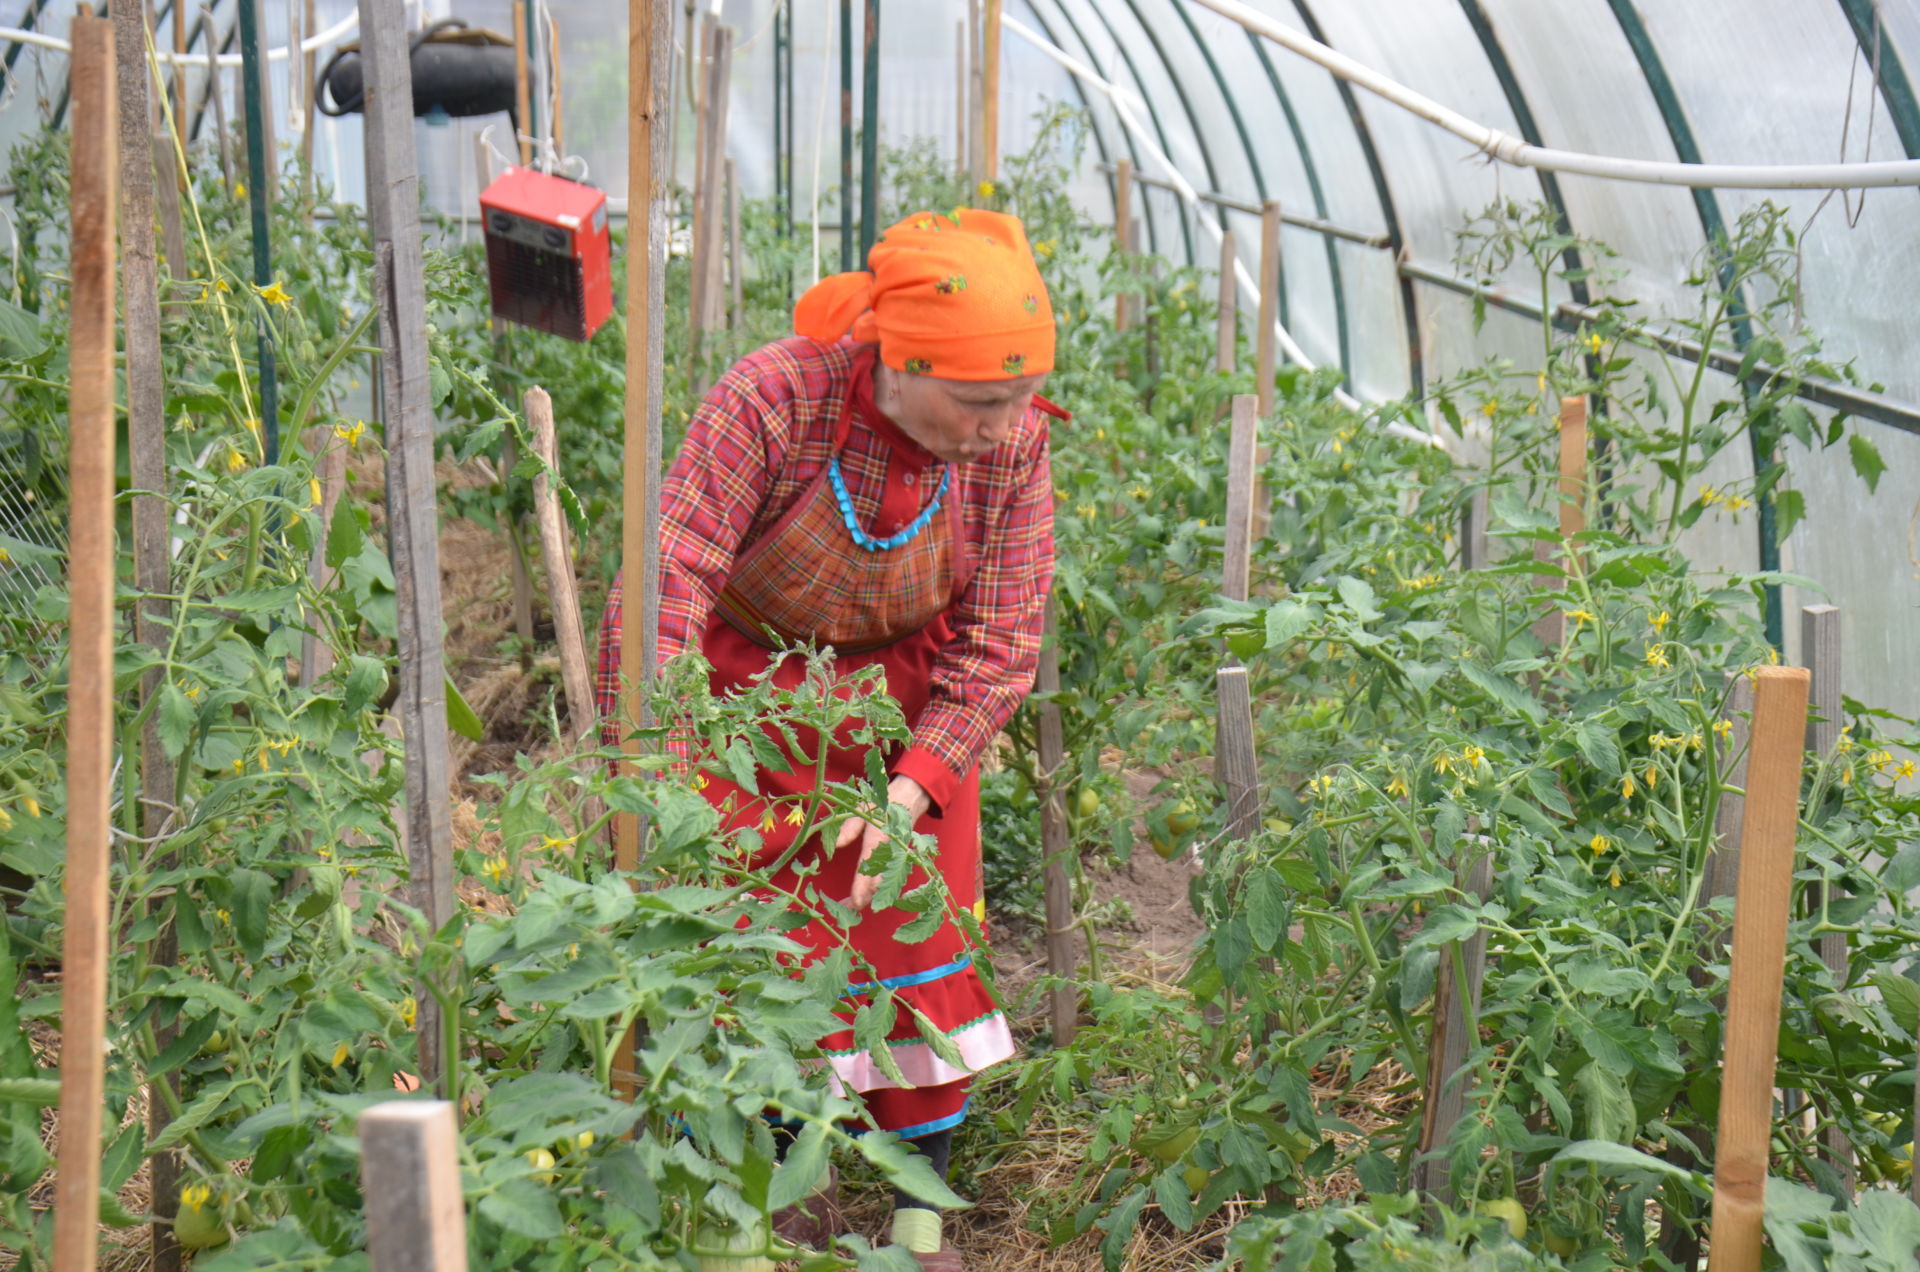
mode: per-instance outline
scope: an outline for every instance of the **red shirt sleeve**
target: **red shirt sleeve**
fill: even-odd
[[[1028,414],[1029,429],[1015,441],[1010,494],[978,550],[975,573],[947,616],[952,635],[935,660],[928,704],[914,727],[912,743],[892,768],[922,785],[937,809],[946,805],[1032,688],[1037,667],[1054,564],[1053,509],[1047,417],[1036,410]]]

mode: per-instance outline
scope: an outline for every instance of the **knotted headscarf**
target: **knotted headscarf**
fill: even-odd
[[[817,340],[832,341],[850,334],[857,341],[879,341],[881,360],[897,371],[963,381],[1011,379],[1051,371],[1055,357],[1055,326],[1049,299],[1020,221],[1008,214],[958,207],[950,213],[918,213],[885,230],[868,254],[869,270],[829,276],[807,291],[795,305],[795,332]]]

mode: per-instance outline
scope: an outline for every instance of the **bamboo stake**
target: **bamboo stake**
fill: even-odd
[[[1237,284],[1235,273],[1237,253],[1234,235],[1231,230],[1223,232],[1220,253],[1216,371],[1230,376],[1237,368]]]
[[[1534,541],[1535,560],[1548,563],[1557,555],[1570,566],[1575,561],[1571,538],[1586,529],[1584,502],[1587,480],[1588,427],[1586,398],[1578,396],[1562,397],[1558,422],[1558,479],[1556,503],[1561,544],[1558,548],[1543,539]],[[1557,648],[1565,639],[1565,614],[1556,603],[1532,625],[1533,634],[1548,648]],[[1564,577],[1543,575],[1541,587],[1557,591],[1565,590]]]
[[[717,327],[722,306],[719,294],[723,200],[717,186],[723,180],[728,113],[728,87],[731,65],[732,29],[715,24],[713,32],[713,62],[707,77],[706,134],[705,157],[702,165],[703,179],[697,191],[698,224],[694,241],[694,256],[691,267],[693,361],[696,393],[703,391],[706,381],[698,358],[704,333]]]
[[[397,585],[400,685],[396,710],[405,742],[405,843],[409,864],[408,899],[437,933],[454,914],[454,881],[449,803],[449,766],[437,517],[426,339],[423,239],[420,228],[408,34],[400,8],[382,0],[359,0],[363,70],[367,87],[365,112],[367,216],[374,257],[374,296],[379,328],[380,403],[389,453],[387,496],[389,550]],[[423,1084],[441,1084],[451,1068],[443,1054],[442,1013],[432,992],[421,992],[416,1020],[420,1071]]]
[[[130,480],[135,488],[154,493],[135,496],[132,511],[135,587],[148,596],[135,611],[135,640],[151,649],[164,650],[170,605],[160,597],[170,594],[170,521],[166,498],[165,378],[162,364],[154,212],[156,185],[177,199],[171,162],[155,182],[156,139],[171,153],[171,132],[154,133],[147,48],[150,36],[144,5],[122,4],[112,11],[116,58],[123,294]],[[175,768],[160,738],[157,715],[150,706],[164,679],[156,667],[141,677],[138,700],[147,716],[140,740],[142,834],[157,841],[168,831],[175,784]],[[178,1157],[166,1150],[154,1156],[151,1174],[153,1215],[148,1237],[156,1269],[178,1268],[181,1259],[171,1223],[177,1207]],[[148,1135],[156,1138],[171,1120],[168,1100],[158,1087],[173,1080],[163,1076],[149,1086]],[[149,951],[155,966],[171,966],[178,959],[174,929],[164,924]],[[164,1050],[176,1031],[173,1020],[163,1015],[154,1022],[156,1046]],[[156,866],[170,868],[174,853],[156,853]]]
[[[1131,214],[1133,179],[1131,159],[1120,157],[1115,164],[1115,231],[1120,253],[1129,254],[1133,251]],[[1129,291],[1124,287],[1116,298],[1115,330],[1120,332],[1128,329],[1130,317]]]
[[[1791,900],[1809,677],[1805,668],[1761,667],[1756,670],[1752,749],[1742,831],[1742,858],[1737,890],[1710,1239],[1710,1272],[1759,1272],[1787,925]]]
[[[624,770],[631,774],[642,743],[633,733],[653,723],[648,696],[658,645],[660,519],[658,493],[662,440],[665,219],[662,185],[672,175],[664,169],[667,129],[661,126],[672,85],[669,49],[672,19],[667,0],[628,0],[629,32],[628,174],[629,224],[626,266],[628,314],[624,451],[623,564],[626,593],[621,661]],[[635,814],[621,813],[615,819],[615,865],[624,872],[638,869],[643,850],[642,828]],[[631,1100],[637,1071],[637,1034],[630,1029],[617,1046],[613,1067],[615,1093]]]
[[[358,1130],[362,1145],[362,1180],[365,1197],[369,1263],[372,1272],[467,1272],[466,1229],[454,1106],[446,1101],[394,1100],[375,1105],[360,1115]]]
[[[53,1266],[65,1272],[94,1272],[104,1099],[104,1032],[109,966],[109,850],[113,717],[115,405],[115,224],[116,199],[113,31],[110,22],[81,10],[71,27],[71,138],[70,531],[69,709],[67,734],[66,919],[62,955],[62,1039]]]
[[[1038,704],[1040,784],[1039,788],[1043,865],[1044,900],[1047,925],[1046,943],[1049,973],[1059,981],[1048,995],[1055,1046],[1069,1045],[1077,1034],[1078,994],[1071,983],[1076,969],[1071,878],[1068,866],[1070,843],[1062,783],[1065,772],[1064,730],[1059,705],[1048,700]],[[1054,693],[1060,689],[1057,637],[1053,600],[1049,595],[1036,687],[1041,693]]]
[[[516,140],[520,166],[529,167],[532,161],[530,129],[530,114],[531,100],[528,61],[528,26],[525,0],[512,0],[513,45],[515,68]]]
[[[997,180],[1000,142],[999,116],[1001,79],[1001,26],[1002,0],[985,0],[983,104],[984,118],[982,156],[982,181]]]

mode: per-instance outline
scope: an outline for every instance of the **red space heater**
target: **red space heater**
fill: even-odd
[[[508,167],[481,195],[493,315],[498,318],[585,342],[610,315],[612,303],[607,202],[603,191],[522,167]]]

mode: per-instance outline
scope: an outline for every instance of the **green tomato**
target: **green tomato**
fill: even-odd
[[[1079,791],[1076,798],[1076,814],[1081,819],[1090,819],[1098,813],[1101,807],[1101,801],[1097,792],[1090,787],[1084,785]]]
[[[1174,1133],[1151,1147],[1150,1152],[1162,1162],[1170,1164],[1180,1159],[1196,1141],[1198,1137],[1198,1127],[1189,1126]]]
[[[1183,1178],[1190,1191],[1196,1195],[1204,1188],[1211,1178],[1210,1172],[1200,1166],[1188,1166],[1183,1172]]]
[[[220,1203],[211,1196],[209,1188],[203,1183],[191,1183],[182,1188],[173,1227],[176,1242],[185,1249],[200,1250],[222,1245],[228,1240],[228,1230],[222,1217]]]
[[[1175,836],[1184,836],[1192,833],[1199,824],[1198,812],[1190,800],[1182,799],[1169,811],[1166,821],[1169,832]]]
[[[1476,1202],[1474,1209],[1476,1213],[1499,1219],[1503,1222],[1510,1236],[1516,1240],[1523,1239],[1527,1231],[1528,1221],[1526,1210],[1515,1197],[1506,1197]]]
[[[1576,1236],[1556,1230],[1549,1230],[1544,1239],[1544,1246],[1551,1253],[1564,1257],[1577,1254],[1581,1247],[1581,1242]]]

